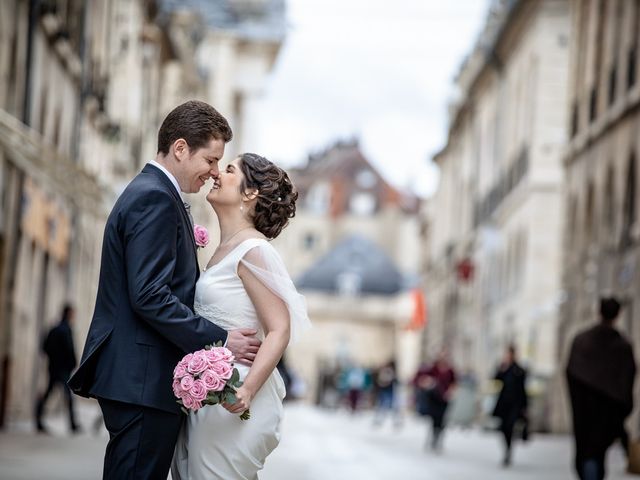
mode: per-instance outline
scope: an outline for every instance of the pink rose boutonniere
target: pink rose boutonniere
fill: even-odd
[[[195,242],[197,247],[206,247],[209,242],[209,235],[207,229],[201,225],[195,224],[194,227],[194,232]]]
[[[173,392],[184,413],[196,412],[204,406],[224,403],[235,403],[236,399],[235,395],[236,389],[242,385],[238,371],[234,366],[234,355],[219,342],[216,346],[208,346],[201,350],[185,355],[174,369],[172,386]],[[240,419],[245,420],[250,419],[250,411],[246,410],[240,415]]]

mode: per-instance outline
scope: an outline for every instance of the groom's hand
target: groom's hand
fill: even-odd
[[[239,329],[229,331],[227,337],[226,346],[234,355],[237,362],[247,365],[252,365],[262,341],[254,337],[258,332],[254,329]]]

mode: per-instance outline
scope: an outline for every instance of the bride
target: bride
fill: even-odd
[[[282,401],[285,395],[284,385],[276,366],[290,340],[310,325],[304,299],[295,289],[280,257],[269,241],[277,236],[295,214],[297,194],[285,171],[259,155],[246,153],[232,161],[215,181],[207,199],[217,214],[221,233],[221,241],[196,285],[194,309],[201,316],[215,320],[216,324],[227,329],[254,328],[263,342],[251,366],[236,364],[244,384],[237,390],[237,403],[203,407],[196,413],[190,413],[181,431],[175,450],[171,471],[173,480],[220,479],[257,479],[257,472],[263,468],[266,457],[276,448],[280,439],[279,427],[282,414]],[[250,408],[250,420],[242,421],[238,415]]]

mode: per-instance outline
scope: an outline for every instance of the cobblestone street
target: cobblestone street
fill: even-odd
[[[563,480],[572,478],[570,438],[563,436],[536,435],[530,443],[516,447],[513,467],[507,470],[500,468],[500,447],[498,435],[474,430],[466,432],[455,430],[447,432],[443,453],[435,454],[424,450],[425,430],[423,424],[413,419],[406,421],[401,430],[388,423],[374,429],[371,414],[367,412],[353,417],[344,412],[329,412],[302,405],[288,405],[283,430],[283,439],[279,448],[269,459],[260,480],[340,480],[401,478],[405,480],[460,480],[473,478],[479,480],[538,480]],[[53,418],[48,422],[52,435],[39,435],[26,431],[26,425],[15,426],[13,432],[0,433],[0,480],[46,479],[87,480],[100,478],[103,450],[108,435],[102,430],[96,434],[91,432],[91,424],[98,414],[91,404],[82,404],[82,416],[85,433],[70,437],[61,418]],[[610,450],[608,461],[609,479],[630,480],[638,478],[624,474],[624,461],[619,447]]]

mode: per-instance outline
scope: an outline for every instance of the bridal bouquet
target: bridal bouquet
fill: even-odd
[[[182,410],[186,415],[191,411],[196,411],[206,405],[214,405],[225,402],[231,404],[236,403],[235,390],[243,384],[239,379],[239,372],[234,366],[234,357],[230,350],[217,344],[186,355],[175,367],[173,375],[173,391]],[[240,415],[241,420],[246,420],[250,418],[250,411],[247,410]]]

